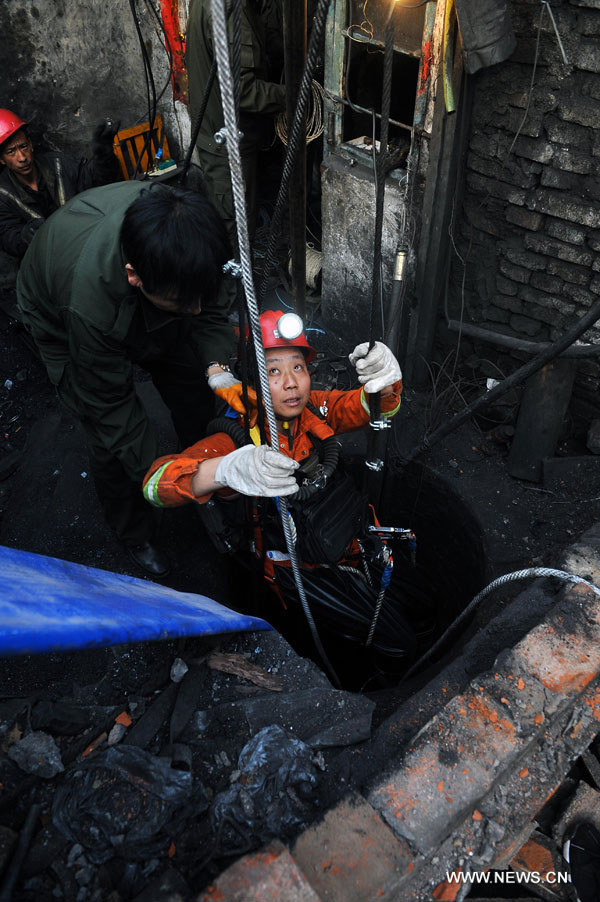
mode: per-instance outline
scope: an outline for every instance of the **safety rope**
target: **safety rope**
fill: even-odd
[[[402,682],[415,672],[446,642],[448,638],[465,619],[476,609],[480,602],[499,586],[511,582],[529,578],[546,578],[551,577],[575,584],[584,584],[593,591],[596,595],[600,596],[600,588],[581,577],[557,569],[537,567],[516,571],[504,575],[494,580],[476,595],[462,612],[450,625],[442,635],[425,653],[402,677]]]
[[[256,362],[270,434],[272,450],[279,451],[277,425],[270,390],[265,356],[261,333],[259,312],[254,288],[243,176],[240,148],[240,139],[236,118],[233,80],[229,57],[229,48],[227,36],[225,0],[210,0],[213,19],[213,35],[223,109],[227,150],[231,177],[243,285],[246,296],[248,316],[254,341]],[[317,650],[335,685],[339,687],[339,681],[322,646],[304,589],[298,563],[286,499],[281,496],[279,503],[282,524],[298,595]]]

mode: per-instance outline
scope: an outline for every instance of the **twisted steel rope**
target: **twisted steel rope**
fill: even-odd
[[[240,147],[240,138],[237,126],[236,117],[233,78],[230,65],[226,23],[225,0],[211,0],[213,23],[213,34],[222,99],[228,157],[230,169],[243,283],[246,299],[249,319],[254,341],[257,366],[269,428],[271,448],[279,453],[278,432],[270,390],[265,356],[261,333],[259,313],[254,287]],[[318,652],[335,685],[339,687],[339,681],[329,661],[321,642],[304,589],[298,564],[291,518],[285,498],[279,498],[282,524],[295,582],[303,610]]]
[[[511,582],[529,578],[543,578],[552,577],[567,582],[584,584],[593,591],[596,595],[600,596],[600,588],[581,577],[563,571],[550,568],[536,567],[512,572],[499,577],[478,593],[435,643],[403,676],[402,680],[406,679],[423,665],[447,639],[462,622],[474,611],[481,601],[499,586]]]

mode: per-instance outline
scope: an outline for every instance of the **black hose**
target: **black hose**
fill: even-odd
[[[322,441],[321,447],[323,455],[322,464],[322,474],[317,484],[308,484],[301,486],[297,493],[290,497],[290,501],[294,503],[299,502],[304,502],[326,486],[328,480],[334,473],[338,465],[341,447],[335,434]]]
[[[233,440],[237,447],[241,447],[248,443],[243,427],[239,425],[236,419],[225,416],[215,418],[209,422],[206,432],[207,435],[212,435],[216,433],[222,432],[226,434]]]
[[[180,186],[184,186],[190,166],[193,153],[199,134],[217,72],[217,65],[216,60],[213,60],[205,88],[197,118],[194,125],[179,181]]]
[[[406,464],[412,461],[420,454],[431,447],[453,431],[472,416],[474,412],[494,401],[519,384],[559,355],[576,340],[600,318],[600,300],[571,328],[559,339],[545,348],[531,360],[514,372],[492,389],[486,392],[465,408],[457,413],[446,423],[424,439],[402,462]]]
[[[482,340],[500,347],[504,347],[526,353],[538,353],[553,346],[550,342],[537,342],[518,338],[478,326],[474,324],[461,322],[456,320],[447,319],[446,324],[449,331],[457,331],[474,338]],[[588,358],[600,355],[600,343],[591,345],[576,345],[568,348],[559,355],[564,358]]]

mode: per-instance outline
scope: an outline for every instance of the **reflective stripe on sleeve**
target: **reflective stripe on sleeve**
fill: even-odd
[[[153,506],[160,507],[166,506],[160,501],[158,494],[158,488],[160,480],[165,470],[174,461],[167,461],[149,479],[143,489],[144,498]]]

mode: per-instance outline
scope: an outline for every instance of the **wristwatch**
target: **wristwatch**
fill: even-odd
[[[208,370],[212,367],[218,366],[225,372],[231,373],[231,369],[228,364],[224,364],[218,361],[211,361],[207,366],[206,371],[206,375],[208,378]]]

